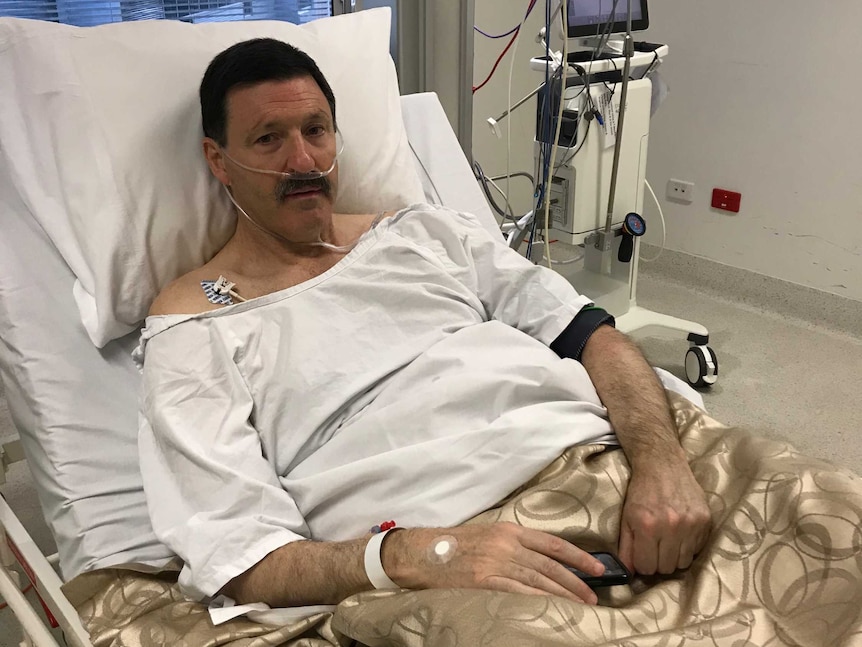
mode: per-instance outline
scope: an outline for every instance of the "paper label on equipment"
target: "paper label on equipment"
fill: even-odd
[[[612,92],[606,91],[598,98],[598,109],[604,121],[603,130],[603,144],[605,149],[613,147],[616,141],[618,117],[618,107],[614,105]]]
[[[552,205],[550,208],[550,217],[553,224],[562,226],[566,225],[567,221],[566,214],[564,208],[559,205]]]

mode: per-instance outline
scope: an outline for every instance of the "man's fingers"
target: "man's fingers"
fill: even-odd
[[[520,538],[520,542],[523,547],[541,555],[546,556],[565,565],[573,567],[585,573],[593,575],[600,575],[605,572],[605,567],[598,559],[564,539],[543,532],[525,529]]]
[[[659,557],[658,566],[658,572],[662,574],[672,574],[677,568],[681,558],[681,545],[677,537],[665,537],[658,542],[658,553]]]
[[[619,546],[618,547],[618,556],[620,560],[630,572],[635,572],[634,563],[634,540],[632,531],[624,521],[621,525]]]
[[[624,525],[625,532],[621,531],[620,558],[628,565],[624,556],[630,553],[635,572],[649,576],[656,573],[670,574],[679,568],[688,568],[696,555],[705,544],[708,537],[708,530],[701,530],[685,525],[669,523],[656,527],[652,519],[648,521],[641,519],[640,524],[633,529],[629,524]]]
[[[645,575],[651,575],[657,572],[660,558],[659,551],[659,538],[654,517],[650,516],[639,518],[635,516],[624,523],[630,533],[632,545],[631,552],[632,557],[633,571]]]
[[[683,541],[680,550],[678,568],[683,569],[688,568],[692,563],[697,554],[699,554],[704,547],[708,539],[710,527],[708,527],[696,536]]]
[[[689,567],[693,561],[695,556],[694,543],[689,541],[684,541],[680,548],[677,560],[676,568],[681,569],[685,569]]]
[[[532,551],[526,551],[520,557],[520,565],[531,573],[521,573],[522,577],[535,578],[534,582],[528,580],[526,583],[559,595],[571,598],[573,594],[577,601],[594,604],[598,601],[594,592],[576,575],[568,569],[561,562]],[[545,580],[552,583],[551,587],[542,585]],[[565,590],[566,594],[560,593],[560,589]]]
[[[518,537],[521,548],[513,557],[512,578],[531,588],[535,588],[581,602],[594,604],[598,601],[595,593],[576,575],[566,567],[572,567],[589,575],[599,575],[605,572],[605,567],[598,559],[562,538],[531,529],[521,528]]]
[[[658,569],[659,556],[658,552],[659,548],[657,540],[653,538],[641,538],[635,537],[634,558],[635,571],[645,575],[651,575],[656,573]]]
[[[712,520],[711,517],[705,521],[698,536],[696,544],[693,551],[695,555],[702,551],[708,542],[712,529]]]
[[[511,593],[515,593],[533,595],[541,595],[546,596],[553,595],[550,592],[537,588],[526,585],[521,582],[504,577],[499,576],[495,576],[485,581],[484,586],[487,590],[492,590]]]
[[[576,591],[570,589],[539,571],[535,569],[517,564],[512,564],[509,570],[509,579],[519,583],[531,589],[535,589],[549,594],[556,595],[580,603],[595,604],[597,599],[594,593],[575,576],[561,567],[569,575],[581,586],[575,586],[580,590]]]

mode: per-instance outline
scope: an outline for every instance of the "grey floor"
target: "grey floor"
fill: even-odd
[[[766,435],[790,441],[800,450],[859,472],[862,464],[862,398],[862,338],[857,338],[739,304],[712,294],[706,295],[688,286],[649,274],[648,270],[642,274],[639,289],[639,304],[647,308],[701,323],[710,330],[711,344],[719,358],[720,376],[718,384],[705,394],[706,405],[713,417],[729,425],[738,425],[759,430]],[[42,519],[26,466],[18,463],[12,469],[7,483],[0,490],[43,550],[51,551],[53,543]],[[646,330],[634,335],[651,362],[681,376],[687,344],[680,336],[655,330]],[[9,609],[0,611],[0,647],[18,645],[18,632],[11,624]],[[0,443],[14,437],[5,402],[0,391]]]
[[[712,416],[725,424],[742,426],[791,443],[802,451],[860,473],[862,467],[862,338],[831,331],[826,328],[736,303],[715,295],[706,296],[686,285],[642,273],[637,300],[644,307],[701,323],[710,330],[710,344],[717,354],[720,374],[718,383],[703,395],[707,409]],[[685,345],[674,335],[654,330],[646,330],[634,336],[651,362],[682,377]]]

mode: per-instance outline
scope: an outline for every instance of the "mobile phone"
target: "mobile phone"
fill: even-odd
[[[631,575],[627,568],[619,560],[616,556],[611,553],[605,552],[591,552],[590,554],[601,562],[605,567],[605,571],[601,576],[596,576],[584,573],[573,567],[567,566],[565,567],[576,575],[590,587],[593,588],[613,586],[630,583]]]

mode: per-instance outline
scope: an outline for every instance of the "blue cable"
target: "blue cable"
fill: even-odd
[[[478,27],[479,26],[474,25],[474,30],[484,36],[488,38],[495,39],[503,38],[509,36],[513,34],[519,30],[521,25],[519,24],[507,32],[503,34],[497,35],[492,35],[487,33]],[[536,3],[532,1],[526,12],[525,16],[525,20],[531,13]]]
[[[503,34],[497,35],[492,35],[485,32],[478,27],[474,25],[474,30],[484,36],[488,38],[494,39],[498,39],[503,38],[509,36],[518,31],[520,25],[515,27],[509,31]]]

